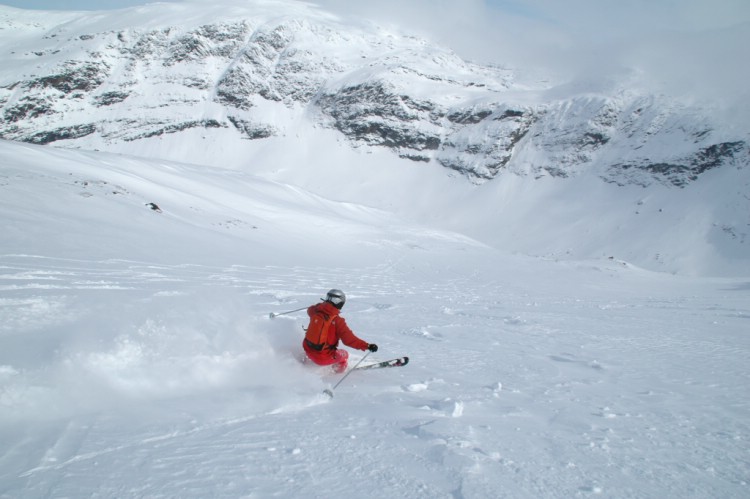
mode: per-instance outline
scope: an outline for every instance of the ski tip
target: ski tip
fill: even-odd
[[[403,365],[407,365],[409,362],[409,357],[407,356],[406,355],[403,359]]]

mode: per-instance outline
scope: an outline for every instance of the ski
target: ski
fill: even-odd
[[[404,356],[406,357],[402,357],[380,362],[355,367],[354,369],[358,370],[373,369],[395,367],[399,367],[407,365],[409,361],[409,357]]]

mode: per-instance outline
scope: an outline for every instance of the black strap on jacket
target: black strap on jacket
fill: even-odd
[[[316,351],[321,351],[325,349],[335,349],[335,347],[331,345],[325,344],[317,344],[312,342],[306,338],[305,339],[304,341],[307,346]]]

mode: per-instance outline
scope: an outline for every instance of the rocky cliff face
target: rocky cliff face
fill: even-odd
[[[436,162],[480,184],[506,172],[522,175],[568,177],[592,170],[605,181],[620,184],[684,186],[708,170],[721,167],[746,168],[750,160],[747,133],[725,132],[705,112],[679,105],[664,98],[619,90],[612,95],[584,94],[546,100],[538,90],[515,82],[512,71],[472,64],[425,41],[372,28],[355,29],[317,11],[296,6],[295,15],[285,15],[284,1],[267,11],[251,8],[205,14],[196,9],[160,4],[118,13],[70,14],[65,19],[0,7],[0,50],[6,63],[0,73],[0,137],[10,140],[75,147],[105,147],[113,143],[131,142],[136,152],[141,142],[190,129],[213,129],[239,140],[262,140],[281,134],[292,124],[329,127],[339,132],[354,147],[388,148],[402,158],[418,162]]]

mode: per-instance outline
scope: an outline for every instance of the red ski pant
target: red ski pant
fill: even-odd
[[[331,365],[335,373],[343,373],[347,368],[349,355],[347,351],[335,349],[333,350],[326,349],[318,351],[308,346],[306,342],[303,342],[303,348],[308,358],[317,365],[326,366]]]

